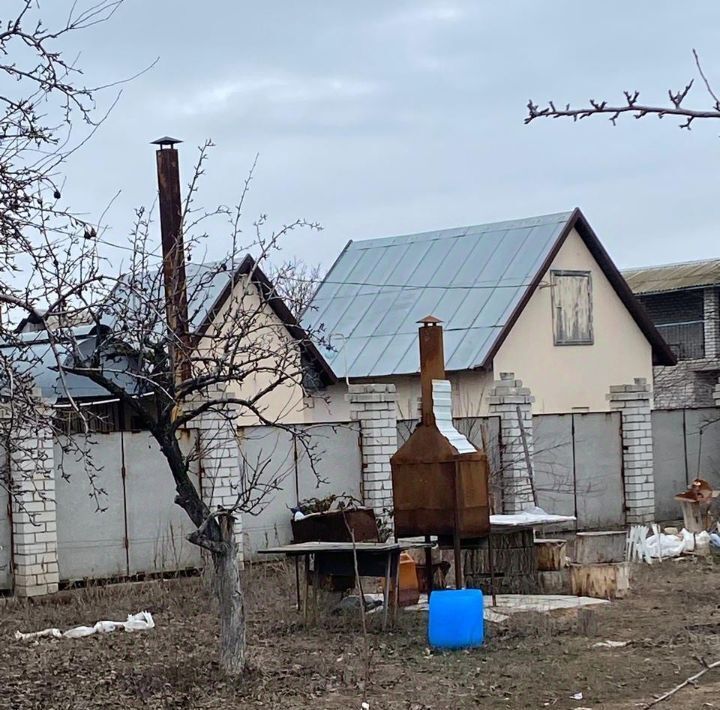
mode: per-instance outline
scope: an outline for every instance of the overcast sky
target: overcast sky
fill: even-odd
[[[670,118],[620,121],[616,128],[600,116],[577,125],[567,121],[539,121],[523,126],[527,99],[567,101],[620,97],[623,89],[638,89],[647,101],[663,101],[668,88],[680,88],[694,73],[691,51],[695,46],[720,91],[720,2],[649,0],[589,2],[521,0],[351,1],[128,0],[111,22],[75,41],[90,82],[126,78],[159,57],[158,65],[125,87],[121,100],[92,142],[72,162],[64,195],[75,209],[98,215],[118,189],[123,191],[108,213],[109,239],[121,241],[130,229],[133,206],[153,201],[155,185],[152,139],[167,134],[181,138],[183,178],[188,178],[195,147],[209,136],[216,144],[203,192],[204,204],[234,201],[256,153],[261,155],[247,212],[247,225],[263,211],[274,225],[302,216],[323,223],[324,232],[298,234],[286,242],[285,254],[330,265],[348,239],[361,239],[530,216],[581,207],[619,267],[717,257],[720,208],[720,121],[682,132]],[[704,107],[709,103],[698,86],[687,103]],[[224,234],[219,230],[210,254],[222,255]]]

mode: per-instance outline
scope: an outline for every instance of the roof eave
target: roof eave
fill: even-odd
[[[319,367],[323,382],[326,386],[334,384],[339,380],[327,361],[322,355],[280,296],[276,294],[274,286],[267,276],[254,260],[251,255],[247,254],[238,266],[232,279],[226,286],[216,300],[198,329],[195,337],[198,341],[205,333],[231,295],[234,288],[240,277],[247,276],[259,288],[262,296],[295,340],[299,342],[301,348]]]
[[[492,362],[544,276],[551,267],[559,251],[572,230],[576,230],[638,326],[652,347],[652,357],[653,365],[676,365],[677,359],[630,288],[596,235],[580,209],[575,208],[546,258],[486,356],[479,366],[488,369],[492,368]]]

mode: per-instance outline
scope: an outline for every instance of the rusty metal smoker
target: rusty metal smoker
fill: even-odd
[[[461,552],[464,543],[490,536],[487,456],[478,450],[452,426],[450,392],[445,372],[443,345],[443,330],[437,317],[429,316],[420,321],[419,335],[422,419],[410,437],[391,458],[393,489],[395,534],[399,537],[429,536],[436,535],[442,547],[453,541],[456,588],[464,587]],[[431,570],[429,549],[427,553],[427,569]]]

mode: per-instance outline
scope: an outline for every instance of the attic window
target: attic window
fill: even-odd
[[[554,345],[593,345],[592,288],[590,271],[566,271],[551,271],[553,322]]]

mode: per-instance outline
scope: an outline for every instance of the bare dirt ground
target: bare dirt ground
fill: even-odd
[[[257,567],[248,574],[250,668],[245,678],[234,682],[223,677],[216,664],[217,623],[207,584],[199,578],[88,588],[65,593],[60,599],[32,603],[0,599],[0,708],[69,708],[360,708],[364,698],[372,709],[425,710],[429,708],[613,708],[637,708],[702,668],[702,661],[720,660],[720,565],[707,561],[686,561],[638,568],[631,597],[592,611],[592,623],[579,623],[575,614],[515,616],[507,627],[490,627],[486,647],[471,652],[431,653],[426,646],[424,614],[404,612],[395,631],[382,634],[376,617],[369,617],[370,665],[366,683],[366,659],[359,619],[323,619],[319,628],[305,629],[293,607],[293,575],[278,566]],[[98,619],[124,619],[127,614],[147,609],[155,615],[156,630],[133,634],[120,632],[76,640],[43,639],[36,643],[15,641],[14,632],[94,623]],[[711,670],[695,688],[687,688],[657,708],[720,708],[720,671]],[[633,642],[624,648],[595,649],[592,644],[607,639]],[[583,700],[570,699],[581,691]]]

